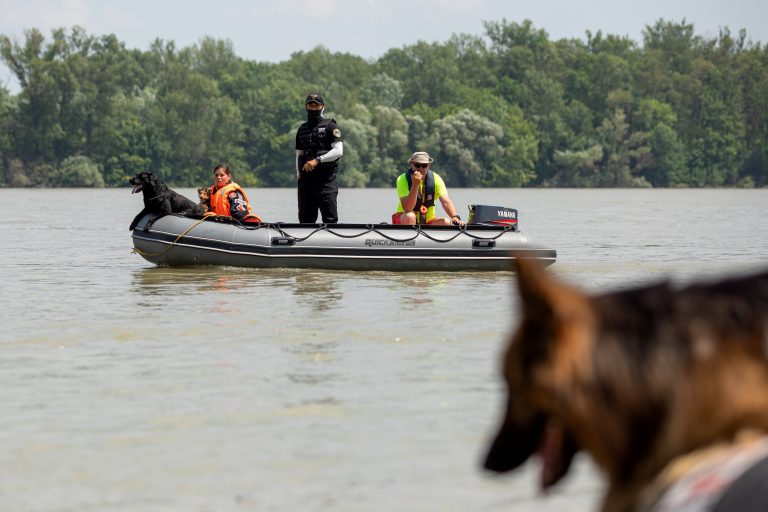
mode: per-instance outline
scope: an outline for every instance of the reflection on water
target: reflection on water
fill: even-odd
[[[205,291],[213,289],[225,292],[239,286],[246,285],[252,278],[246,273],[240,272],[236,269],[220,267],[153,267],[135,270],[132,274],[133,278],[133,290],[141,294],[154,295],[165,293],[176,287],[189,287],[198,291]]]
[[[219,296],[247,293],[266,287],[272,290],[283,288],[287,289],[303,303],[319,311],[331,308],[344,297],[336,285],[339,273],[293,269],[249,269],[230,267],[154,267],[133,271],[132,291],[145,296],[159,296],[182,293],[203,293],[208,301]],[[142,305],[149,306],[145,301]]]
[[[295,275],[293,281],[293,294],[301,301],[319,311],[327,310],[333,307],[343,296],[336,286],[337,274],[330,272],[315,271],[313,272],[300,272]]]
[[[337,355],[338,347],[338,343],[334,342],[312,341],[305,341],[295,345],[287,345],[283,350],[288,353],[298,356],[299,365],[295,369],[301,371],[290,371],[285,374],[292,382],[299,384],[315,385],[330,382],[339,376],[336,373],[327,371],[328,363],[333,363]],[[332,397],[319,400],[323,402],[333,402]]]
[[[329,310],[344,298],[343,283],[353,283],[358,285],[362,279],[370,289],[383,288],[397,294],[397,301],[412,305],[432,304],[441,297],[447,286],[463,281],[471,282],[474,286],[486,284],[496,284],[501,280],[510,280],[511,274],[507,272],[496,272],[481,274],[472,272],[418,273],[409,272],[400,274],[388,272],[326,271],[299,269],[249,269],[230,267],[151,267],[133,271],[131,290],[141,296],[158,297],[187,293],[204,294],[209,301],[217,295],[224,296],[239,293],[246,293],[265,288],[274,289],[289,289],[298,302],[318,312]],[[139,302],[145,306],[152,306],[151,302]]]
[[[434,297],[439,294],[440,290],[448,281],[447,275],[417,274],[406,274],[393,281],[403,289],[403,302],[410,305],[422,305],[434,303]]]
[[[437,297],[441,297],[447,287],[463,282],[470,283],[474,287],[495,286],[501,281],[508,282],[513,278],[510,272],[496,272],[482,273],[470,272],[422,273],[410,272],[406,273],[345,271],[331,271],[300,269],[253,269],[230,267],[151,267],[132,271],[132,291],[142,296],[160,296],[187,293],[221,294],[244,293],[264,288],[277,289],[289,289],[299,302],[318,311],[328,310],[344,298],[343,287],[345,283],[359,284],[362,280],[368,289],[386,289],[397,294],[397,300],[407,304],[420,305],[434,303]]]

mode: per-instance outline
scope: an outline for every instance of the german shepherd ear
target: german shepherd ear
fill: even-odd
[[[553,301],[556,294],[554,287],[554,280],[548,276],[542,264],[533,259],[524,257],[516,259],[517,269],[517,286],[521,301],[521,307],[526,313],[538,317],[552,313],[554,306]]]
[[[521,307],[527,318],[549,318],[562,314],[571,309],[575,299],[581,299],[585,298],[584,294],[576,288],[568,285],[550,276],[541,263],[534,259],[522,257],[516,260],[517,272],[517,286],[521,301]]]

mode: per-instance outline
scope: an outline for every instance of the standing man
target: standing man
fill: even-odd
[[[324,117],[324,99],[320,94],[312,93],[307,96],[305,102],[307,121],[298,128],[296,136],[296,169],[298,184],[298,215],[300,223],[316,223],[319,209],[324,224],[338,223],[337,203],[338,187],[336,179],[338,160],[343,156],[343,144],[340,131],[335,120]]]

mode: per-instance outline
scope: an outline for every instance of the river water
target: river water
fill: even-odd
[[[223,268],[156,268],[133,253],[128,225],[141,206],[141,197],[126,190],[0,190],[0,267],[2,327],[0,334],[0,509],[10,512],[323,511],[581,511],[594,509],[604,487],[592,463],[583,456],[556,491],[542,498],[536,490],[537,464],[531,461],[520,472],[498,477],[486,474],[479,466],[499,416],[503,399],[498,357],[517,316],[513,273],[374,273]],[[558,250],[558,262],[550,269],[561,278],[595,292],[670,277],[683,281],[768,266],[767,190],[622,190],[452,189],[451,195],[461,212],[471,203],[518,207],[522,231]],[[340,194],[340,218],[350,223],[387,221],[396,200],[393,190],[344,190]],[[248,190],[256,212],[267,220],[295,221],[295,191],[286,189]],[[194,198],[192,189],[178,190]]]

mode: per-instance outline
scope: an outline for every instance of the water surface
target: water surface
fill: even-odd
[[[517,320],[512,273],[409,273],[209,268],[157,268],[133,253],[128,226],[142,202],[126,190],[0,190],[0,241],[3,325],[0,340],[0,503],[10,512],[324,510],[345,511],[580,511],[593,509],[603,486],[592,464],[582,457],[563,485],[547,498],[538,497],[536,462],[509,476],[490,477],[479,466],[501,410],[502,392],[498,358],[506,336]],[[558,250],[558,261],[551,269],[562,278],[592,291],[631,286],[669,276],[682,281],[767,266],[766,190],[450,190],[461,212],[472,203],[518,207],[522,231]],[[380,222],[388,220],[396,200],[392,190],[346,190],[340,191],[340,218],[349,222]],[[267,220],[296,221],[295,190],[248,190],[257,212]]]

